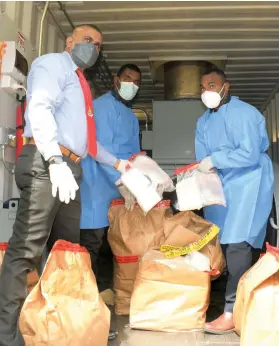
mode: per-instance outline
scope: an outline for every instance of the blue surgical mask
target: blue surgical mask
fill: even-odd
[[[121,98],[128,101],[132,100],[136,95],[139,88],[139,87],[132,82],[120,82],[120,87],[118,91],[118,92]]]
[[[99,53],[95,45],[91,43],[77,43],[72,50],[72,58],[75,64],[80,68],[88,68],[94,65],[98,59]]]

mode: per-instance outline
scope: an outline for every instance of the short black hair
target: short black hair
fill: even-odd
[[[126,64],[122,66],[121,66],[117,74],[117,77],[120,77],[126,69],[129,69],[139,73],[141,76],[141,71],[139,67],[137,65],[133,64]]]
[[[205,69],[203,73],[202,72],[202,77],[208,75],[212,73],[214,73],[221,77],[225,81],[223,82],[227,81],[227,77],[223,70],[222,70],[215,65],[213,64],[208,64]]]
[[[102,36],[102,32],[96,25],[90,24],[82,24],[75,26],[75,28],[73,30],[73,32],[77,29],[79,28],[88,27],[95,30],[101,34]]]

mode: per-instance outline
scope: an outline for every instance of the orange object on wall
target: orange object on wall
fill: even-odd
[[[2,62],[3,55],[4,55],[6,51],[5,49],[7,46],[5,42],[1,41],[0,42],[0,80],[1,78]]]

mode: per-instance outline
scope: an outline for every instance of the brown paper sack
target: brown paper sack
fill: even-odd
[[[234,308],[234,320],[236,331],[241,337],[241,346],[279,346],[279,248],[274,248],[267,244],[267,253],[249,270],[244,274],[240,280],[237,291],[237,296]]]
[[[213,224],[207,221],[194,213],[190,211],[184,211],[177,214],[165,220],[164,228],[165,236],[164,245],[171,245],[181,247],[188,245],[192,243],[200,240],[203,236],[207,234],[213,225]],[[225,260],[219,240],[217,235],[215,238],[210,241],[206,246],[199,251],[208,257],[209,257],[212,270],[215,270],[219,272],[219,274],[211,276],[211,280],[213,280],[220,276],[220,275],[226,266]]]
[[[142,258],[140,264],[131,301],[130,318],[130,328],[157,331],[173,332],[190,330],[203,328],[205,322],[206,312],[209,304],[210,284],[210,274],[196,270],[187,265],[184,257],[179,257],[171,259],[166,259],[162,253],[156,250],[149,250]]]
[[[31,291],[39,281],[39,277],[37,272],[34,268],[34,270],[27,274],[27,284],[28,292],[32,292]],[[3,262],[4,256],[6,251],[8,247],[8,243],[0,243],[0,269]]]
[[[108,240],[115,258],[114,279],[115,303],[115,312],[119,315],[125,315],[129,314],[130,300],[138,267],[138,263],[141,256],[151,247],[159,246],[164,236],[164,229],[163,231],[164,219],[171,213],[170,206],[170,201],[163,201],[158,204],[146,215],[137,204],[133,211],[127,211],[123,200],[116,200],[112,202],[109,213],[110,230],[108,234]]]
[[[77,244],[73,244],[59,239],[55,244],[50,254],[39,282],[27,298],[23,306],[20,317],[20,329],[27,346],[41,346],[45,345],[52,346],[106,346],[109,334],[110,318],[110,312],[100,297],[94,275],[91,268],[90,257],[86,249]]]

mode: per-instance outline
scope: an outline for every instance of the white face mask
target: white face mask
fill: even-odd
[[[223,98],[224,98],[225,94],[221,98],[220,94],[223,90],[225,85],[225,82],[222,88],[218,94],[218,92],[210,91],[206,91],[202,93],[201,98],[202,102],[204,103],[206,107],[210,109],[214,109],[218,107]]]
[[[122,99],[129,101],[133,99],[136,95],[139,88],[139,87],[132,82],[120,82],[120,88],[118,91],[119,94]]]

